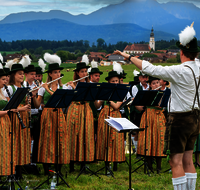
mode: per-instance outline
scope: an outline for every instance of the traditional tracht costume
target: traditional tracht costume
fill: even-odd
[[[55,143],[56,135],[56,129],[58,124],[59,137],[58,135],[58,151],[59,155],[58,160],[58,164],[68,164],[70,159],[69,148],[69,138],[67,132],[67,127],[62,109],[58,107],[58,113],[57,115],[57,111],[52,111],[55,109],[53,108],[45,108],[42,112],[40,126],[40,134],[38,150],[38,162],[47,163],[56,163],[56,141]],[[49,63],[47,72],[45,73],[49,73],[55,70],[62,70],[63,68],[64,67],[60,67],[61,62],[60,58],[56,55],[51,55],[45,52],[44,59]],[[38,96],[42,96],[44,101],[45,105],[51,96],[46,90],[44,87],[40,88],[38,92]],[[63,87],[58,84],[57,89],[62,89]],[[53,92],[51,88],[48,89]]]

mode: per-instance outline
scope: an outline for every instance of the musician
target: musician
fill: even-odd
[[[10,166],[11,158],[11,141],[10,136],[11,124],[10,119],[8,114],[8,110],[4,111],[0,111],[0,134],[1,132],[0,139],[1,148],[0,153],[0,176],[12,175],[11,174],[11,164]],[[3,90],[3,88],[6,83],[6,77],[7,73],[5,73],[3,69],[1,63],[0,72],[0,110],[1,110],[5,107],[8,102],[8,101],[5,96]],[[11,110],[15,112],[18,110],[16,109]],[[14,170],[15,166],[15,164],[13,167]],[[14,171],[13,172],[14,174]]]
[[[10,75],[9,76],[10,69],[6,67],[3,67],[4,72],[7,74],[6,79],[6,84],[4,85],[8,85],[9,81]]]
[[[159,80],[161,86],[163,86],[159,89],[161,90],[164,91],[169,88],[165,86],[168,86],[169,84],[169,82],[165,80],[161,79],[160,78],[160,82]]]
[[[146,61],[143,61],[136,58],[125,53],[119,51],[115,51],[115,54],[121,54],[127,61],[128,59],[134,64],[145,73],[155,77],[161,78],[170,82],[171,90],[171,101],[169,101],[169,113],[168,122],[166,126],[166,133],[165,138],[166,146],[166,154],[170,155],[170,164],[172,172],[172,181],[175,189],[195,189],[196,184],[197,174],[195,168],[193,164],[193,150],[195,141],[199,133],[199,110],[198,99],[199,93],[197,87],[196,89],[195,80],[198,82],[200,74],[199,71],[199,67],[195,64],[195,59],[200,51],[200,49],[197,44],[197,39],[193,36],[195,36],[195,31],[192,25],[185,28],[179,35],[179,40],[176,44],[180,49],[180,56],[182,64],[174,66],[163,67],[161,66],[155,66]]]
[[[41,67],[36,67],[36,75],[35,80],[39,81],[40,84],[43,84],[43,80],[42,82],[43,78],[43,74],[44,74]]]
[[[140,83],[132,87],[131,93],[128,93],[127,98],[132,97],[130,98],[135,98],[136,95],[139,90],[149,90],[149,86],[147,82],[149,76],[141,71],[140,72],[137,76],[138,78]],[[135,125],[139,127],[140,125],[141,118],[144,110],[143,109],[139,109],[140,107],[135,106],[131,106],[130,109],[130,118],[131,122],[135,124]],[[138,135],[138,133],[137,131],[134,135],[134,143],[136,151],[137,152]],[[140,158],[138,155],[137,158]]]
[[[103,103],[105,107],[101,110],[98,121],[97,141],[96,148],[96,158],[97,160],[106,161],[105,165],[109,166],[109,162],[114,162],[114,166],[113,170],[117,172],[117,163],[125,161],[124,137],[124,133],[118,133],[113,129],[109,127],[109,131],[108,140],[107,137],[107,129],[108,125],[105,123],[104,119],[108,119],[108,116],[119,118],[121,117],[121,115],[119,111],[119,108],[122,103],[123,102],[115,102],[111,101],[107,102],[100,101],[95,101],[95,105],[98,109]],[[118,84],[121,77],[122,76],[115,71],[110,71],[105,79],[106,80],[110,83]],[[106,154],[107,140],[108,142],[108,160],[106,160]],[[110,114],[109,111],[109,104],[110,106]]]
[[[161,170],[161,163],[162,157],[166,157],[163,153],[164,147],[164,136],[166,127],[165,126],[166,119],[163,113],[163,108],[154,106],[150,106],[152,107],[148,107],[142,115],[140,124],[140,128],[145,128],[146,125],[147,126],[146,137],[145,139],[145,131],[143,131],[139,132],[138,139],[138,143],[137,154],[140,155],[144,156],[145,154],[145,140],[146,142],[146,150],[147,148],[146,154],[146,158],[148,166],[151,171],[153,171],[152,164],[152,157],[156,158],[157,172],[159,174]],[[158,88],[160,85],[159,79],[154,77],[150,76],[148,82],[149,82],[150,90],[154,90]]]
[[[28,111],[30,111],[30,105],[28,104],[26,99],[24,99],[20,104],[18,108],[21,117],[23,122],[26,127],[25,129],[22,129],[20,122],[17,116],[17,114],[13,113],[13,126],[14,134],[13,132],[14,138],[14,143],[13,150],[14,154],[13,155],[14,161],[14,165],[16,165],[16,179],[20,179],[22,178],[21,167],[23,165],[29,164],[30,163],[31,145],[31,138],[30,133],[29,122]],[[12,96],[18,88],[23,88],[24,70],[23,66],[21,64],[17,64],[15,59],[12,65],[11,64],[11,69],[9,73],[11,75],[10,76],[8,89],[9,95],[5,89],[5,96],[9,102],[9,99],[10,101],[9,94]]]
[[[93,83],[98,83],[100,79],[100,76],[104,73],[98,69],[97,62],[95,66],[93,65],[95,64],[94,61],[91,63],[93,68],[92,67],[90,73],[89,71],[90,82]],[[94,126],[95,142],[96,140],[97,133],[98,121],[98,117],[100,112],[102,108],[101,106],[99,109],[96,109],[95,104],[94,106],[94,102],[90,102],[90,106],[93,112],[94,122]]]
[[[55,108],[44,108],[42,112],[40,126],[40,133],[38,151],[38,162],[43,163],[44,170],[44,174],[47,175],[49,174],[49,169],[50,165],[56,163],[56,148],[60,148],[58,149],[59,155],[58,161],[59,167],[59,172],[62,176],[61,170],[62,164],[68,164],[70,159],[69,146],[69,138],[67,132],[67,127],[62,109],[58,107],[57,111],[53,111]],[[63,67],[60,67],[61,61],[60,57],[56,55],[51,55],[45,52],[44,59],[49,63],[47,71],[46,70],[47,76],[47,80],[38,91],[38,99],[34,96],[33,100],[36,108],[39,108],[43,99],[45,105],[49,99],[57,89],[65,89],[60,79],[55,81],[48,85],[47,83],[56,79],[60,78],[61,74],[60,70],[63,70]],[[56,147],[56,134],[57,126],[59,131],[58,142],[59,142],[58,147]]]
[[[84,166],[84,162],[90,162],[94,161],[94,152],[95,154],[94,145],[95,144],[94,137],[94,119],[92,110],[89,104],[89,102],[72,102],[68,109],[67,115],[66,117],[66,121],[69,133],[70,143],[69,145],[70,149],[70,172],[74,172],[74,162],[76,161],[81,162],[81,166],[80,171]],[[73,80],[76,80],[84,77],[87,76],[87,69],[90,67],[85,63],[87,62],[80,62],[76,64],[76,69],[74,69],[74,73]],[[71,80],[68,84],[71,88],[75,89],[77,82],[73,83]],[[89,82],[89,78],[85,78],[81,80],[79,81],[81,82]],[[84,139],[86,139],[86,143],[85,156],[84,154]],[[85,132],[85,136],[84,138],[84,134]],[[81,60],[84,61],[84,59]],[[84,121],[85,118],[85,123]]]

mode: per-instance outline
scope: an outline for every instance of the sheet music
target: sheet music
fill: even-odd
[[[118,131],[120,132],[121,131],[126,130],[130,130],[139,129],[138,127],[127,119],[125,118],[118,118],[108,117],[111,119],[105,119],[105,121],[106,121],[114,128]]]

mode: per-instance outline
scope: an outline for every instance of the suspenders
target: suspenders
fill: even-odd
[[[192,71],[192,73],[194,78],[196,90],[194,99],[192,109],[193,112],[194,110],[194,109],[196,98],[197,100],[199,109],[200,107],[199,95],[198,91],[200,84],[200,77],[199,75],[199,79],[198,83],[197,83],[193,69],[189,66],[187,65],[184,66],[187,67]]]

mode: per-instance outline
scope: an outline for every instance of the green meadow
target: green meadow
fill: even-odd
[[[70,64],[62,63],[61,66],[65,68],[60,72],[65,75],[64,76],[62,79],[62,83],[64,84],[68,82],[73,80],[73,69],[77,66],[74,64]],[[127,83],[130,81],[133,81],[134,75],[133,76],[133,72],[136,68],[137,71],[139,71],[134,64],[129,64],[131,65],[122,65],[122,67],[125,73],[127,73],[126,78],[125,80],[124,78],[124,82]],[[98,67],[100,71],[103,71],[103,73],[100,78],[100,82],[106,82],[105,79],[108,75],[108,72],[112,70],[113,66],[100,66]],[[166,64],[167,63],[163,64],[156,64],[154,65],[159,65],[168,66],[172,65],[172,64]],[[47,74],[44,74],[43,79],[43,81],[46,81]],[[36,66],[37,66],[37,63],[31,63]],[[175,65],[177,64],[173,64],[173,65]],[[69,69],[69,71],[66,70]]]

